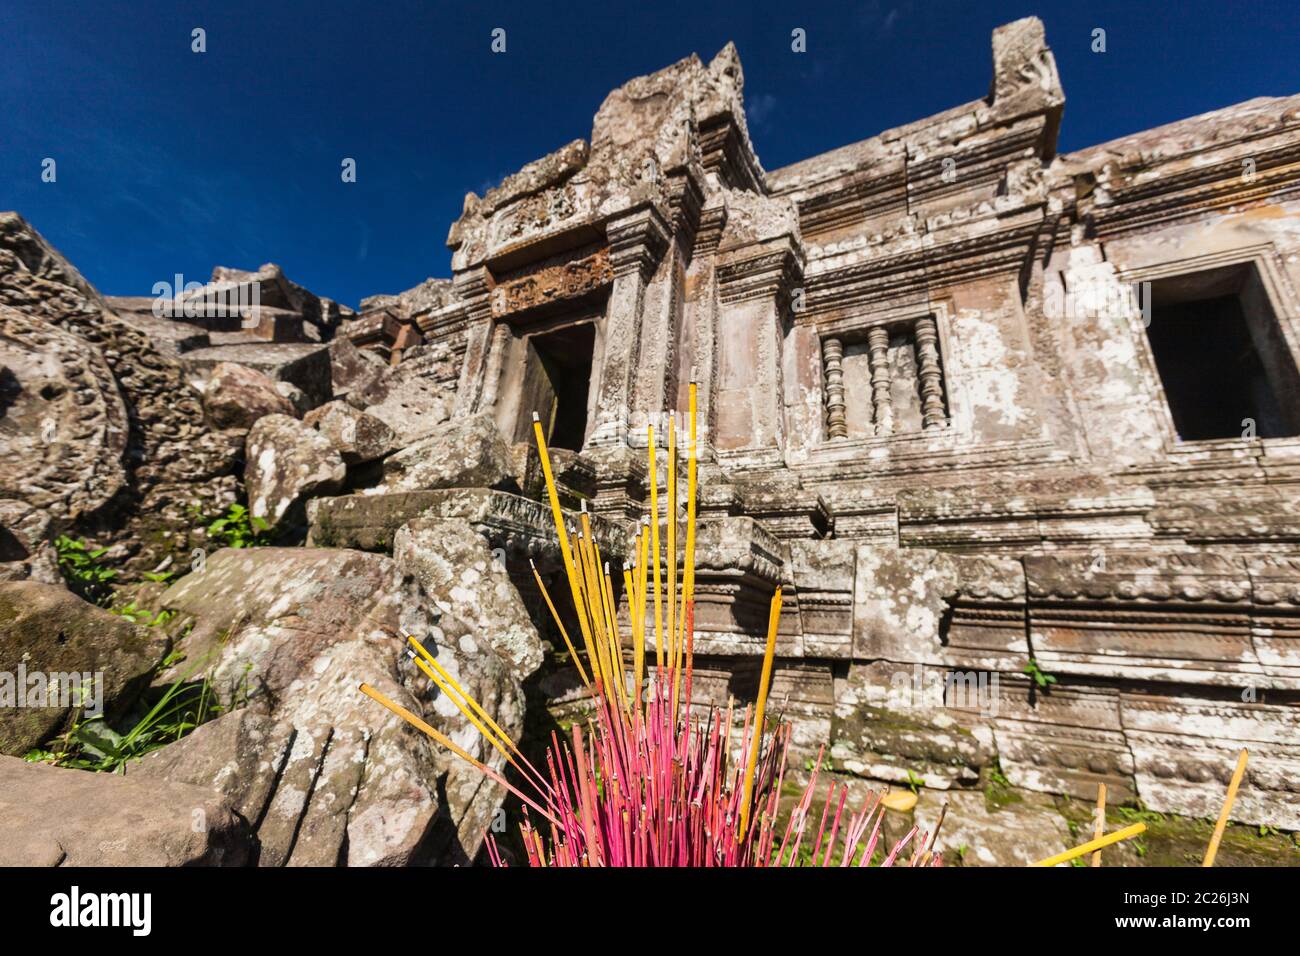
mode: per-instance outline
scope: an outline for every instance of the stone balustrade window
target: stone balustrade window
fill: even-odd
[[[893,437],[947,426],[946,392],[935,317],[926,316],[904,322],[876,325],[822,338],[822,350],[826,436],[827,440]]]

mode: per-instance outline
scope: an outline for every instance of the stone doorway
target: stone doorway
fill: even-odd
[[[596,338],[594,322],[581,322],[550,331],[528,335],[522,340],[524,352],[516,441],[532,441],[532,414],[535,410],[540,417],[550,447],[580,451],[585,441],[591,420],[592,376]]]

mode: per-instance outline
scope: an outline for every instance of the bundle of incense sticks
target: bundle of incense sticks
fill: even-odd
[[[830,782],[819,815],[812,806],[824,755],[819,754],[807,784],[782,828],[777,821],[792,726],[780,721],[768,732],[767,710],[781,609],[780,587],[772,596],[758,698],[739,715],[732,704],[697,717],[692,710],[697,471],[696,384],[690,383],[683,567],[677,569],[678,501],[677,422],[672,416],[668,424],[665,510],[661,523],[654,428],[647,427],[650,511],[638,527],[620,581],[630,623],[625,634],[617,612],[615,580],[595,538],[585,502],[575,528],[565,526],[542,425],[534,414],[534,429],[581,645],[577,648],[536,568],[534,578],[581,678],[595,701],[594,713],[564,741],[553,731],[543,774],[414,636],[409,639],[418,668],[448,697],[509,766],[511,779],[482,763],[418,717],[363,683],[361,690],[515,795],[522,803],[521,838],[530,866],[840,866],[893,865],[910,846],[907,865],[942,865],[932,841],[913,827],[887,852],[877,852],[886,811],[883,794],[871,793],[859,811],[845,813],[849,789]],[[490,833],[485,846],[494,865],[506,865],[500,848]],[[646,648],[653,620],[654,673],[647,675]]]

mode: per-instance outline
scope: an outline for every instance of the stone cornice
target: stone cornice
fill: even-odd
[[[653,274],[671,239],[672,232],[668,219],[652,204],[646,204],[606,223],[610,262],[616,277],[639,271],[642,280],[647,282]]]
[[[726,303],[776,296],[796,285],[802,279],[803,265],[801,252],[791,236],[786,235],[733,248],[717,254],[717,275],[721,300]]]

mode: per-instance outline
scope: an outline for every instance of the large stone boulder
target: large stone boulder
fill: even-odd
[[[388,368],[380,357],[367,350],[361,350],[344,334],[340,334],[331,341],[328,348],[331,367],[332,390],[335,396],[342,397],[354,391],[362,392],[383,376]]]
[[[334,445],[347,465],[362,464],[382,457],[397,447],[397,438],[392,429],[381,420],[342,401],[335,400],[308,413],[304,418],[304,422],[317,430]]]
[[[401,527],[394,536],[393,557],[399,567],[412,573],[440,609],[462,620],[490,643],[494,651],[508,662],[515,677],[522,681],[540,667],[544,655],[541,641],[516,588],[506,570],[504,559],[493,556],[484,537],[465,520],[421,517]]]
[[[88,714],[103,712],[109,719],[132,701],[170,649],[170,640],[157,629],[144,628],[84,601],[62,586],[27,580],[0,583],[0,753],[21,756],[65,730],[83,703]]]
[[[183,648],[192,660],[208,661],[216,694],[230,706],[242,705],[273,722],[240,723],[225,717],[173,757],[165,749],[155,764],[169,763],[176,779],[198,779],[214,766],[272,766],[275,780],[226,791],[242,807],[262,806],[258,835],[266,847],[262,863],[346,863],[350,865],[400,865],[425,862],[466,862],[473,859],[502,797],[499,788],[358,691],[362,680],[436,726],[484,762],[499,768],[504,762],[405,656],[407,634],[416,636],[515,740],[522,731],[523,703],[519,685],[485,639],[465,623],[435,607],[416,581],[386,556],[346,550],[283,548],[223,550],[208,559],[203,569],[174,584],[161,598],[162,605],[195,619]]]
[[[346,473],[344,462],[332,443],[310,426],[287,415],[273,414],[259,419],[249,432],[246,447],[245,483],[251,514],[268,522],[273,528],[303,521],[302,504],[310,496],[331,494],[342,488]]]
[[[255,845],[247,820],[236,812],[229,801],[208,787],[51,767],[0,755],[0,818],[5,836],[0,841],[0,866],[244,866],[249,860]]]
[[[488,412],[445,424],[428,437],[384,460],[383,485],[388,492],[429,490],[458,487],[496,487],[515,483],[515,472],[510,450]]]
[[[265,415],[278,414],[292,417],[296,414],[292,402],[277,389],[277,383],[259,371],[232,363],[222,363],[217,365],[206,385],[203,402],[209,422],[218,429],[247,429]]]
[[[437,381],[404,364],[390,369],[362,386],[355,386],[346,397],[349,403],[364,410],[389,425],[397,435],[400,447],[410,445],[436,432],[449,417],[454,399]]]

